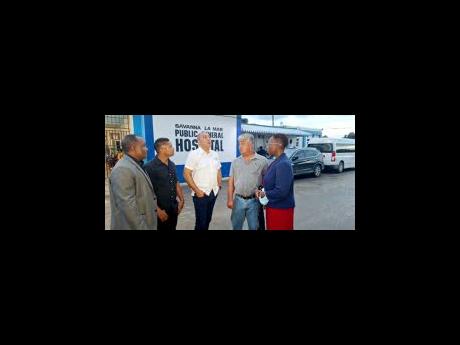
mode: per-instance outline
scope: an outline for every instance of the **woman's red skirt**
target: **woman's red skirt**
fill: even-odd
[[[266,216],[267,230],[294,230],[294,208],[284,209],[279,209],[266,207]]]

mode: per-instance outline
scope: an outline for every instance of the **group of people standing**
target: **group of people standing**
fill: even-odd
[[[147,156],[147,148],[143,139],[134,135],[128,135],[121,141],[122,149],[125,154],[123,159],[116,164],[109,179],[111,206],[111,230],[160,230],[167,231],[176,230],[178,217],[185,206],[183,191],[177,178],[176,165],[169,159],[176,153],[168,138],[160,138],[155,141],[156,158],[144,165],[143,161]],[[254,137],[250,134],[242,134],[238,139],[241,156],[235,159],[231,164],[227,195],[227,206],[231,210],[231,221],[233,230],[242,230],[245,219],[250,230],[294,230],[294,178],[291,163],[283,152],[288,145],[288,138],[283,134],[277,134],[271,137],[268,143],[268,154],[276,159],[271,163],[263,156],[254,151]],[[221,163],[217,152],[211,150],[211,138],[207,132],[202,132],[197,135],[198,149],[190,152],[185,163],[183,176],[191,190],[195,213],[195,230],[208,230],[212,217],[215,203],[222,188]]]

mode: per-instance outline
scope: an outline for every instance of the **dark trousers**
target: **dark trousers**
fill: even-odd
[[[176,230],[177,223],[178,219],[177,211],[169,211],[168,213],[167,211],[168,217],[168,219],[164,222],[161,221],[160,218],[157,218],[158,222],[158,231],[172,231]]]
[[[265,225],[264,207],[259,202],[259,229],[257,230],[264,231],[266,230]]]
[[[205,195],[204,197],[200,198],[194,196],[193,199],[195,210],[196,221],[195,226],[195,230],[209,230],[209,225],[211,221],[216,198],[213,191],[209,196]]]

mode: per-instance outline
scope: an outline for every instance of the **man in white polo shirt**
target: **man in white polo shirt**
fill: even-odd
[[[195,226],[195,230],[208,230],[212,217],[213,210],[217,195],[222,187],[222,183],[221,164],[217,152],[211,150],[211,140],[208,132],[200,132],[197,137],[199,148],[189,153],[188,157],[185,164],[184,173],[184,177],[188,185],[192,190],[192,195],[195,208],[196,221]]]

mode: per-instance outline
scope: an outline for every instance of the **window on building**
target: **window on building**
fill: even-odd
[[[105,121],[106,125],[110,125],[120,127],[128,127],[129,125],[129,116],[127,115],[105,115]]]

